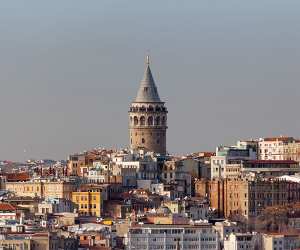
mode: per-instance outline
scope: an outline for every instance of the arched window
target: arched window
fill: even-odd
[[[155,119],[155,125],[160,125],[160,117],[158,115]]]
[[[162,125],[165,125],[166,123],[166,119],[164,115],[162,118]]]
[[[142,108],[141,106],[139,110],[143,112],[143,111],[147,111],[146,110],[145,106],[142,106]]]
[[[157,111],[161,111],[161,108],[158,106],[156,106],[155,110]]]
[[[140,118],[140,125],[143,126],[145,125],[145,118],[146,117],[142,116]]]
[[[134,116],[134,125],[138,125],[138,120],[137,116]]]
[[[150,116],[148,118],[148,125],[152,126],[153,124],[153,118],[154,117]]]
[[[151,104],[148,108],[148,112],[149,110],[150,112],[154,111],[153,105],[152,107]]]
[[[143,137],[141,141],[142,141],[142,145],[143,144],[145,143],[145,139]]]

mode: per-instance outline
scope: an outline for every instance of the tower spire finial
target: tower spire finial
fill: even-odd
[[[149,52],[146,57],[146,64],[149,65],[150,63],[150,57]]]

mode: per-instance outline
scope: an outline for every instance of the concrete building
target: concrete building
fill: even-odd
[[[252,218],[260,215],[265,207],[279,205],[285,205],[294,202],[300,201],[300,183],[283,180],[259,180],[251,181],[239,179],[235,180],[225,179],[223,180],[198,180],[195,184],[195,190],[196,196],[203,197],[208,197],[210,202],[210,206],[216,209],[219,217],[231,218],[235,216],[247,218]]]
[[[130,147],[133,149],[137,149],[141,148],[158,153],[163,155],[166,154],[166,142],[167,120],[167,110],[160,98],[151,72],[150,67],[149,56],[147,56],[146,67],[143,79],[142,80],[137,95],[135,99],[131,104],[129,111],[129,129]]]
[[[237,233],[233,234],[233,233],[229,235],[229,237],[224,240],[224,250],[243,250],[247,249],[250,250],[259,249],[260,245],[258,235],[250,233]]]
[[[219,235],[220,240],[222,241],[226,238],[228,238],[231,233],[241,233],[242,231],[242,229],[238,226],[237,222],[233,222],[225,220],[226,221],[220,222],[216,222],[214,226],[214,227],[217,231]]]
[[[0,203],[0,220],[14,220],[18,219],[19,216],[20,218],[20,214],[17,213],[17,208],[12,205],[8,203]]]
[[[72,195],[72,200],[77,206],[79,215],[88,216],[95,216],[99,217],[101,216],[102,206],[102,200],[101,193],[102,192],[98,191],[86,190],[88,191],[83,191],[73,192]]]
[[[244,180],[235,180],[226,179],[222,180],[198,180],[195,184],[195,192],[197,196],[209,199],[211,207],[217,210],[218,216],[227,218],[232,216],[241,215],[247,218],[249,215],[249,186],[248,181]]]
[[[40,198],[62,198],[70,200],[72,192],[76,189],[75,183],[61,180],[61,181],[44,180],[36,179],[38,180],[33,180],[25,182],[6,182],[6,190],[13,192],[17,196],[39,197]]]
[[[39,233],[9,233],[1,235],[0,236],[0,247],[1,247],[5,250],[12,250],[10,249],[19,250],[59,250],[59,238],[56,236],[49,233],[41,232]]]
[[[158,167],[156,159],[151,153],[144,153],[144,151],[140,151],[139,153],[130,153],[127,157],[123,157],[114,162],[111,167],[112,171],[112,174],[118,176],[122,176],[122,182],[123,186],[128,187],[138,187],[138,181],[140,181],[141,186],[143,181],[150,181],[149,186],[149,190],[150,188],[151,181],[158,181]]]
[[[127,248],[128,250],[139,249],[190,249],[199,250],[206,249],[215,250],[219,249],[219,242],[218,235],[216,231],[211,224],[202,223],[204,224],[190,225],[158,225],[152,224],[134,225],[129,228],[128,237]]]
[[[181,189],[183,197],[182,198],[185,196],[190,196],[192,193],[192,176],[190,172],[186,169],[183,161],[179,160],[168,160],[170,161],[165,161],[163,167],[161,177],[161,181],[165,184],[177,184],[179,189]]]
[[[38,214],[46,214],[61,213],[70,212],[70,213],[74,212],[75,207],[76,208],[74,203],[72,201],[64,199],[58,198],[47,198],[42,202],[38,204]]]
[[[259,176],[261,178],[272,178],[285,175],[290,176],[300,172],[300,167],[298,162],[291,160],[251,160],[249,161],[243,161],[242,163],[241,172],[242,176],[246,176],[251,173],[255,176]]]
[[[262,249],[265,250],[286,250],[295,249],[300,247],[300,238],[299,234],[295,233],[296,234],[290,233],[270,233],[268,234],[263,234],[262,237]]]
[[[211,157],[211,179],[220,178],[226,178],[226,176],[231,174],[231,172],[236,175],[238,166],[235,164],[239,164],[241,160],[257,160],[257,148],[256,144],[252,141],[249,142],[245,141],[241,142],[239,141],[236,146],[220,146],[216,148],[216,155]],[[229,170],[235,170],[233,171],[226,170],[228,164]]]
[[[259,140],[259,159],[264,160],[294,160],[298,162],[300,162],[300,141],[292,137],[282,136],[277,137],[261,138]]]

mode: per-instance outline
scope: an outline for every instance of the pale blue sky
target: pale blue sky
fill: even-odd
[[[124,147],[128,144],[127,117],[129,104],[136,94],[144,68],[144,56],[150,49],[153,72],[161,98],[165,101],[169,111],[168,150],[172,153],[212,150],[219,144],[230,144],[239,138],[250,138],[283,134],[299,137],[299,108],[300,86],[299,82],[300,54],[300,0],[206,1],[160,1],[125,0],[77,1],[27,1],[3,1],[0,8],[0,113],[1,117],[0,142],[0,159],[24,160],[30,157],[65,159],[68,154],[101,145],[105,147]]]

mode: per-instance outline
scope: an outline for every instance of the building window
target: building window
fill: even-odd
[[[134,125],[138,125],[138,120],[137,116],[134,116]]]
[[[162,118],[162,125],[165,125],[166,124],[166,120],[164,115]]]
[[[156,117],[155,121],[155,125],[160,125],[160,117],[158,117],[160,116]]]
[[[154,117],[150,116],[148,118],[148,125],[152,126],[153,124],[153,118]]]
[[[140,118],[140,125],[143,126],[145,125],[145,118],[146,117],[142,116]]]
[[[142,144],[146,143],[145,142],[145,139],[143,137],[142,139]]]

